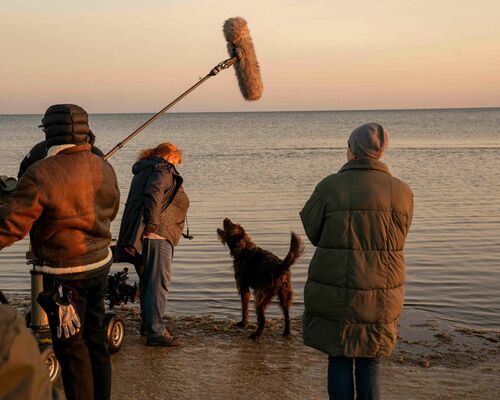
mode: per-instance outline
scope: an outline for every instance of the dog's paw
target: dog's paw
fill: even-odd
[[[291,332],[288,330],[289,331],[285,330],[282,335],[285,338],[291,338]]]
[[[242,321],[235,323],[235,326],[239,328],[245,328],[246,324],[246,322]]]

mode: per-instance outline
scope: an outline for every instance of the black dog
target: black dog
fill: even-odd
[[[229,218],[224,218],[223,229],[217,229],[218,236],[222,243],[227,245],[234,260],[233,264],[236,283],[242,302],[242,320],[238,323],[238,327],[244,327],[248,319],[248,304],[250,297],[250,290],[253,288],[258,325],[257,329],[250,337],[256,339],[261,335],[265,324],[265,309],[274,296],[278,296],[280,305],[284,313],[285,325],[283,336],[288,336],[290,332],[290,324],[289,311],[292,301],[293,292],[291,284],[290,268],[303,253],[304,249],[303,243],[299,236],[291,231],[291,239],[290,250],[283,261],[272,253],[255,245],[242,226],[231,222]]]

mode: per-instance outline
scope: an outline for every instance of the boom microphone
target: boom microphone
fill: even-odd
[[[241,92],[245,99],[251,101],[260,99],[263,91],[263,85],[260,73],[260,69],[257,60],[254,48],[247,25],[246,20],[240,17],[235,17],[225,21],[223,28],[224,35],[227,41],[228,52],[231,58],[237,57],[237,61],[234,64],[235,71]]]
[[[169,109],[203,83],[211,77],[217,75],[220,71],[228,68],[234,64],[236,74],[241,92],[244,98],[251,101],[257,100],[261,97],[263,90],[263,84],[261,78],[260,71],[252,41],[249,32],[246,21],[242,17],[237,17],[226,20],[223,27],[223,32],[227,42],[228,51],[231,58],[221,62],[213,68],[205,77],[201,79],[169,104],[148,120],[102,157],[106,160],[114,154],[133,138],[162,115]]]

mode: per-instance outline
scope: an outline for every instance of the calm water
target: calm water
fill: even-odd
[[[304,236],[298,213],[316,184],[326,175],[337,171],[345,161],[345,143],[350,130],[364,122],[377,121],[391,131],[391,146],[384,158],[392,173],[411,185],[415,195],[415,216],[406,247],[407,259],[406,306],[428,310],[436,316],[460,324],[500,330],[500,193],[498,172],[500,168],[500,109],[467,110],[253,113],[167,114],[110,159],[118,175],[124,203],[131,178],[130,168],[140,148],[151,147],[162,141],[172,141],[184,150],[184,162],[180,167],[191,202],[189,226],[196,239],[182,241],[174,253],[174,279],[170,294],[170,310],[177,313],[212,314],[221,317],[239,315],[239,299],[235,288],[228,251],[218,242],[215,232],[226,215],[243,225],[258,244],[282,256],[287,253],[290,229]],[[1,174],[16,175],[19,163],[29,148],[43,136],[37,127],[41,116],[21,116],[0,116],[0,142]],[[26,239],[0,252],[0,286],[8,295],[29,294],[29,274],[24,259],[27,243]],[[97,145],[106,152],[148,118],[145,114],[91,115],[91,126],[97,137]],[[313,248],[309,243],[303,258],[293,268],[293,280],[296,293],[293,313],[299,316],[303,307],[303,288]],[[111,229],[117,236],[122,208]],[[270,315],[279,315],[277,304],[270,306]]]

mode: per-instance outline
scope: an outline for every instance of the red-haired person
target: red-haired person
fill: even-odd
[[[141,334],[147,336],[146,344],[150,346],[177,346],[181,343],[180,339],[175,337],[167,330],[163,321],[167,305],[167,297],[171,279],[173,249],[178,243],[182,235],[189,205],[189,200],[182,186],[183,179],[175,167],[182,162],[182,152],[172,143],[161,143],[155,148],[141,151],[138,160],[132,167],[133,176],[122,220],[117,247],[118,258],[133,263],[140,277],[141,303]]]

